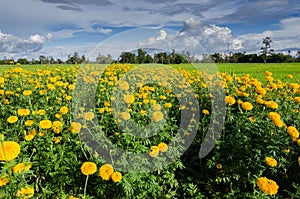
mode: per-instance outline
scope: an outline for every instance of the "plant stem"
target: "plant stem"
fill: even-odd
[[[86,197],[86,191],[88,179],[89,175],[87,175],[85,183],[84,192],[84,197]]]

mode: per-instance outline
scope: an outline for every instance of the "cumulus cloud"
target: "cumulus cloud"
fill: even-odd
[[[178,51],[187,50],[191,52],[200,50],[203,54],[205,51],[209,53],[220,52],[225,52],[229,46],[231,50],[235,51],[243,48],[242,40],[237,38],[233,38],[231,31],[228,27],[223,27],[215,25],[211,25],[192,18],[190,18],[184,22],[184,25],[182,30],[174,34],[168,34],[163,30],[160,31],[158,36],[149,38],[147,43],[140,43],[140,47],[154,47],[163,49],[164,48],[173,48]]]
[[[0,52],[3,53],[3,52],[8,53],[22,53],[27,52],[27,53],[39,51],[43,47],[44,43],[48,41],[52,38],[52,34],[47,34],[46,36],[42,36],[37,34],[33,35],[26,39],[22,39],[11,34],[2,33],[0,30]]]

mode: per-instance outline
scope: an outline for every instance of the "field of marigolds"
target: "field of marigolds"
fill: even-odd
[[[160,69],[148,67],[136,70],[130,65],[113,64],[103,67],[90,65],[81,66],[38,68],[30,70],[20,66],[3,71],[0,75],[0,198],[14,199],[41,198],[77,199],[128,198],[288,198],[300,198],[300,140],[299,136],[300,124],[300,87],[299,80],[291,74],[280,80],[273,77],[272,70],[260,72],[265,75],[264,80],[258,80],[247,74],[220,73],[220,78],[214,79],[214,75],[199,71],[173,70],[166,66]],[[199,152],[205,137],[211,140],[211,150],[200,159]],[[224,117],[217,117],[224,110]],[[213,122],[220,128],[214,128]],[[214,131],[220,131],[219,137]],[[211,132],[211,138],[206,136]]]

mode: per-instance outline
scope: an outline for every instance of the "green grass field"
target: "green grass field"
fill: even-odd
[[[265,81],[265,76],[264,72],[269,71],[273,73],[273,77],[277,79],[291,81],[300,80],[300,63],[269,63],[265,64],[261,63],[219,63],[217,64],[197,64],[195,65],[189,64],[171,65],[175,68],[181,68],[190,71],[197,69],[198,70],[204,67],[213,67],[221,72],[227,72],[233,74],[233,73],[239,75],[245,74],[249,74],[253,77],[258,79],[261,81]],[[27,69],[27,70],[44,69],[56,67],[66,68],[72,66],[70,64],[66,64],[62,65],[24,65],[20,66],[12,65],[0,65],[0,73],[8,69],[16,67],[21,67]],[[292,79],[287,79],[287,75],[292,74],[295,77]],[[134,66],[138,66],[135,63]]]

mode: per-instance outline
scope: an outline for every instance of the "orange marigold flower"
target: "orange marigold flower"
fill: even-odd
[[[112,178],[113,182],[120,182],[122,179],[122,174],[119,172],[113,172],[112,176],[111,174],[111,180]]]
[[[9,116],[11,117],[7,118],[7,122],[10,123],[14,123],[18,121],[18,117],[16,116]]]
[[[3,161],[10,161],[14,159],[19,156],[20,150],[20,145],[17,143],[13,141],[2,141],[4,142],[0,142],[0,160]]]
[[[111,164],[105,164],[101,166],[100,169],[100,173],[99,171],[100,177],[104,180],[109,180],[111,177],[114,171],[114,170]]]
[[[243,109],[247,111],[249,111],[253,109],[253,107],[251,103],[249,102],[244,102],[241,104]]]
[[[42,120],[42,122],[41,120],[39,124],[40,128],[45,129],[50,129],[52,126],[52,122],[49,120]]]
[[[276,182],[265,177],[262,177],[258,178],[257,182],[257,186],[258,186],[260,190],[267,194],[272,195],[276,194],[278,191],[279,186],[278,186]]]
[[[270,157],[266,157],[265,160],[266,164],[272,167],[273,167],[277,166],[277,162],[274,158]]]
[[[290,135],[292,139],[295,139],[299,138],[299,132],[295,127],[291,126],[290,125],[287,129],[288,134]]]
[[[230,96],[226,96],[225,99],[226,104],[230,106],[236,103],[236,101],[234,97]]]
[[[27,163],[23,162],[24,163],[20,163],[13,167],[12,169],[14,173],[21,173],[23,171],[29,171],[32,166],[32,165],[31,163]]]
[[[91,162],[84,162],[81,167],[81,170],[82,174],[86,175],[90,175],[94,174],[97,170],[97,167],[95,163]]]

